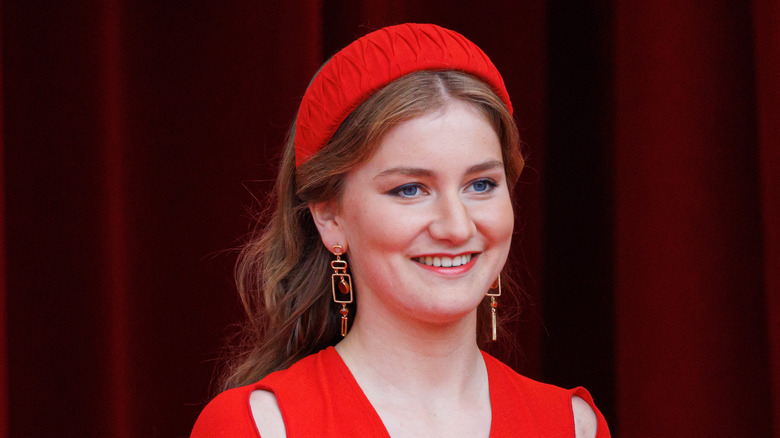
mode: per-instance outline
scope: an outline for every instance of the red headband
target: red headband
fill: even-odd
[[[350,113],[374,93],[391,82],[415,71],[428,70],[458,70],[474,75],[488,84],[512,113],[512,106],[502,78],[492,62],[481,49],[458,33],[432,24],[402,24],[381,29],[368,34],[350,44],[333,56],[313,79],[302,100],[297,118],[295,134],[295,149],[296,167],[300,165],[327,144]]]

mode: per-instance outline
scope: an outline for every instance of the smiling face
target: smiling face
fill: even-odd
[[[312,209],[325,244],[330,246],[339,243],[345,246],[359,299],[359,315],[385,313],[397,318],[413,318],[430,323],[451,322],[472,314],[505,263],[509,250],[514,220],[499,140],[494,130],[479,110],[462,101],[450,100],[444,108],[397,125],[386,134],[372,157],[347,175],[343,195],[330,214],[323,214],[324,208]]]

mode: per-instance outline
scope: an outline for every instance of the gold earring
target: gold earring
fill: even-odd
[[[349,311],[346,305],[353,302],[353,291],[351,277],[346,271],[348,266],[346,261],[342,260],[340,256],[343,255],[343,247],[337,244],[333,246],[333,252],[337,259],[330,262],[334,272],[332,275],[332,292],[334,302],[343,306],[340,310],[341,318],[341,333],[342,337],[346,336],[348,325],[348,315]],[[344,297],[340,299],[337,295],[337,288],[340,295],[348,295],[348,297]]]
[[[492,332],[492,340],[495,341],[497,340],[497,308],[498,304],[496,298],[501,296],[501,283],[500,274],[490,287],[490,290],[485,294],[491,298],[490,303],[491,310]]]

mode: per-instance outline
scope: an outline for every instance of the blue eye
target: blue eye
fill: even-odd
[[[413,196],[417,194],[418,190],[419,190],[417,186],[404,186],[406,187],[402,187],[399,193],[403,195],[404,196]]]
[[[422,190],[418,183],[414,183],[410,184],[407,184],[396,188],[390,191],[391,195],[408,198],[414,197],[420,195]]]
[[[488,179],[481,179],[475,181],[471,183],[471,187],[473,191],[478,192],[487,192],[491,190],[497,186],[496,183]]]

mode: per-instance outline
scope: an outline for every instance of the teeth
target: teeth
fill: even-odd
[[[472,258],[472,254],[467,254],[465,255],[452,257],[440,256],[431,257],[431,256],[422,257],[418,257],[416,260],[420,263],[430,266],[441,267],[455,267],[460,266],[469,262]]]

